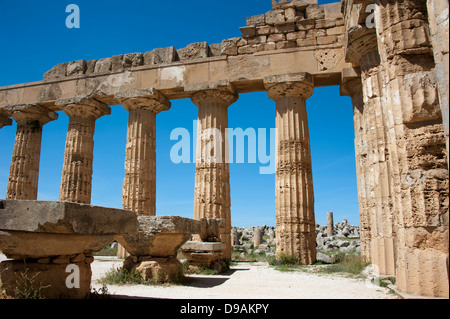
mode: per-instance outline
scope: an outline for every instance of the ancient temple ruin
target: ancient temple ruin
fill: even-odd
[[[41,138],[45,124],[58,119],[56,111],[62,111],[69,116],[69,122],[59,200],[90,204],[93,155],[93,137],[96,119],[111,113],[108,105],[121,104],[129,113],[123,194],[123,207],[142,216],[155,216],[156,135],[157,113],[170,110],[171,100],[188,98],[198,107],[199,132],[212,127],[223,131],[228,127],[227,108],[244,93],[265,91],[276,106],[277,150],[276,183],[276,233],[277,253],[296,254],[300,263],[313,264],[316,256],[314,203],[308,121],[305,106],[315,87],[339,85],[342,95],[350,96],[353,105],[362,255],[374,265],[379,274],[395,276],[398,289],[410,294],[449,297],[448,161],[449,119],[448,0],[348,0],[319,6],[316,0],[272,0],[272,11],[247,18],[247,25],[240,28],[242,36],[223,40],[219,44],[193,43],[182,49],[171,47],[156,49],[143,53],[132,53],[96,60],[61,63],[45,73],[42,81],[0,87],[0,128],[17,121],[17,130],[7,189],[6,199],[36,200],[37,195]],[[218,218],[226,220],[218,238],[223,246],[223,257],[231,258],[231,225],[229,167],[223,158],[218,162],[201,160],[196,163],[194,218]],[[197,158],[201,158],[203,140],[198,137]],[[221,147],[229,147],[224,139]]]

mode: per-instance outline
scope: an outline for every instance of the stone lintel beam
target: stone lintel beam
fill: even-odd
[[[316,255],[314,201],[308,121],[306,111],[306,99],[312,95],[314,89],[312,77],[307,73],[297,73],[284,75],[266,76],[264,82],[269,98],[276,102],[277,158],[275,182],[276,200],[276,229],[277,255],[295,256],[300,264],[311,264],[315,262]]]
[[[59,200],[66,201],[89,204],[91,199],[91,190],[93,155],[94,140],[93,139],[95,128],[95,120],[104,115],[110,114],[111,110],[109,106],[90,97],[75,97],[66,99],[57,100],[56,104],[61,106],[63,111],[69,116],[69,122],[67,134]]]
[[[169,110],[171,106],[170,101],[162,94],[153,88],[132,90],[120,92],[115,94],[115,98],[129,113],[127,133],[126,155],[125,162],[125,176],[123,184],[122,201],[124,209],[129,209],[135,212],[140,216],[152,216],[156,215],[156,114],[162,111]]]
[[[17,123],[17,128],[7,188],[6,199],[20,199],[33,200],[37,199],[39,172],[42,132],[42,126],[49,122],[58,118],[58,114],[38,105],[18,105],[9,108],[13,118]]]

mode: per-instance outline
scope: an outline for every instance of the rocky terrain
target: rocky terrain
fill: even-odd
[[[359,226],[350,225],[346,219],[341,222],[335,223],[333,228],[334,232],[334,236],[327,236],[327,226],[316,224],[316,236],[317,260],[326,263],[331,263],[335,254],[342,253],[360,253],[360,239]],[[232,227],[232,239],[234,252],[238,252],[243,256],[247,254],[271,256],[275,255],[275,226],[261,225],[263,226],[253,226],[240,228],[238,227]]]

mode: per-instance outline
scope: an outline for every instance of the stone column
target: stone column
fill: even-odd
[[[383,112],[386,116],[386,120],[392,176],[393,216],[397,225],[396,235],[397,239],[396,282],[399,290],[412,294],[449,297],[448,259],[449,255],[448,202],[449,179],[447,162],[445,137],[434,69],[433,51],[430,44],[426,2],[413,0],[377,0],[376,20],[378,43],[382,66],[385,71],[383,82],[384,94]]]
[[[170,109],[171,105],[170,101],[160,93],[153,89],[140,90],[130,91],[117,94],[115,96],[129,113],[126,150],[125,167],[125,176],[123,184],[123,208],[134,211],[140,216],[156,216],[156,116],[159,112]]]
[[[8,181],[6,199],[23,200],[37,200],[39,171],[42,133],[42,127],[47,123],[58,118],[57,113],[51,111],[41,106],[35,105],[18,105],[11,109],[13,118],[17,123],[17,127],[15,141],[10,169],[10,173]]]
[[[314,264],[316,256],[316,245],[313,186],[309,134],[306,106],[306,99],[312,95],[314,89],[312,77],[307,73],[298,73],[285,75],[265,76],[264,82],[269,98],[276,102],[276,117],[277,141],[276,150],[277,154],[276,183],[276,236],[277,254],[296,255],[300,264]]]
[[[347,46],[346,59],[354,66],[360,67],[363,96],[363,106],[361,119],[364,123],[362,136],[365,140],[366,148],[365,168],[366,198],[365,206],[370,230],[370,253],[371,261],[375,266],[378,273],[385,275],[395,275],[395,233],[391,208],[392,204],[392,196],[391,192],[392,184],[391,174],[392,164],[390,160],[389,147],[387,137],[386,115],[382,107],[384,99],[383,84],[383,69],[380,65],[380,57],[378,51],[376,29],[358,25],[349,29],[347,35]]]
[[[229,171],[228,154],[228,142],[226,132],[228,125],[228,117],[227,108],[239,98],[232,88],[217,88],[201,91],[193,94],[191,98],[192,102],[198,107],[198,122],[197,141],[194,210],[194,218],[220,218],[226,220],[225,232],[220,236],[222,242],[226,244],[226,250],[224,253],[224,258],[231,259],[231,221],[230,208],[231,204],[230,197]]]
[[[60,105],[65,114],[69,116],[69,122],[65,148],[64,161],[60,188],[59,201],[64,201],[90,204],[91,200],[93,153],[94,143],[93,139],[95,128],[95,120],[102,116],[110,114],[111,110],[107,105],[92,98],[86,97],[78,97],[58,100],[56,104]]]
[[[367,139],[366,135],[368,123],[364,120],[364,112],[363,95],[361,79],[361,76],[348,79],[343,79],[343,82],[340,87],[341,95],[347,95],[352,99],[355,139],[354,143],[355,147],[356,168],[357,178],[358,197],[360,221],[360,227],[361,255],[368,263],[371,259],[371,236],[370,219],[368,211],[369,181],[368,158],[367,160],[368,150]]]
[[[447,158],[449,155],[449,40],[449,0],[427,0],[428,18],[435,65],[435,71],[437,80],[440,103],[446,140]],[[447,165],[449,162],[447,159]]]
[[[327,212],[327,236],[330,237],[334,236],[334,227],[333,216],[333,212]]]

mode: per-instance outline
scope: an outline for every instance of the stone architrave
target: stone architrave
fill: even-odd
[[[12,117],[17,123],[17,128],[7,188],[6,199],[36,200],[38,191],[39,169],[41,148],[42,132],[42,127],[47,123],[58,118],[58,114],[38,105],[19,105],[11,108]]]
[[[123,195],[122,200],[124,209],[132,210],[140,216],[156,216],[156,115],[162,111],[169,110],[171,106],[170,101],[157,91],[153,89],[142,89],[138,90],[128,91],[115,94],[115,98],[122,103],[123,107],[129,112],[127,135],[125,166],[125,176],[123,184]]]
[[[226,244],[226,250],[223,255],[225,259],[231,259],[231,235],[230,194],[228,152],[228,142],[226,132],[228,125],[228,115],[227,108],[239,98],[232,88],[228,87],[226,88],[217,88],[204,90],[194,93],[191,97],[192,102],[198,107],[198,121],[196,163],[195,188],[194,209],[194,219],[205,218],[218,218],[226,220],[225,232],[220,236],[222,242]]]
[[[306,108],[306,99],[310,97],[314,90],[313,79],[309,73],[297,73],[293,74],[266,76],[264,82],[269,98],[276,102],[276,127],[277,131],[276,148],[277,163],[276,172],[276,238],[277,254],[296,255],[300,264],[314,264],[316,257],[316,245],[313,186],[309,132]]]
[[[91,201],[93,154],[94,142],[93,138],[95,129],[95,120],[104,115],[109,115],[111,111],[110,107],[103,103],[95,99],[88,97],[74,97],[76,98],[61,99],[56,102],[69,117],[69,122],[66,141],[61,183],[60,188],[59,201],[65,201],[89,204]]]
[[[397,226],[396,235],[397,256],[396,261],[396,283],[399,290],[410,294],[449,297],[449,278],[448,267],[449,249],[448,198],[449,180],[446,151],[446,141],[439,101],[438,86],[434,69],[435,65],[429,35],[428,15],[426,1],[404,0],[377,0],[376,27],[381,64],[384,71],[383,82],[384,94],[383,113],[387,115],[385,122],[387,128],[391,168],[393,207],[393,217]]]

